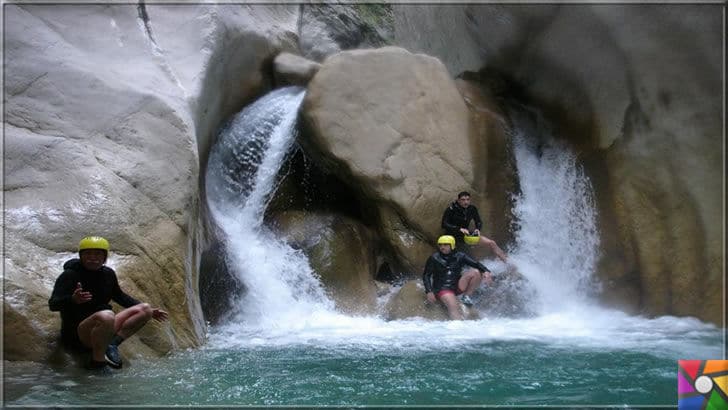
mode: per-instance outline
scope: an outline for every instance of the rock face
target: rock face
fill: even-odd
[[[171,348],[198,345],[205,331],[197,289],[198,254],[205,243],[197,227],[200,217],[197,203],[200,154],[204,159],[216,126],[226,117],[271,83],[264,75],[264,65],[283,49],[293,50],[297,15],[294,6],[254,7],[204,5],[150,6],[138,5],[12,5],[6,8],[5,45],[5,227],[5,360],[41,360],[51,352],[60,327],[59,315],[48,311],[47,301],[63,261],[74,256],[78,240],[91,233],[108,237],[113,250],[108,264],[117,271],[122,287],[137,298],[170,311],[170,322],[149,325],[124,347],[125,355],[168,352]]]
[[[296,85],[305,86],[319,69],[320,64],[290,53],[285,52],[278,55],[274,60],[274,67],[276,84],[281,86],[290,85]]]
[[[694,315],[716,323],[722,323],[722,222],[722,124],[721,75],[722,23],[720,6],[664,5],[415,5],[395,5],[395,44],[440,58],[453,75],[483,69],[500,72],[522,88],[523,94],[553,122],[557,134],[571,141],[580,152],[595,185],[602,228],[602,256],[599,270],[609,297],[639,311],[654,314]],[[422,26],[439,29],[423,31]]]
[[[316,61],[322,61],[328,56],[343,50],[359,48],[375,48],[387,45],[391,42],[394,32],[394,18],[391,5],[387,4],[302,4],[301,8],[300,35],[300,47],[303,55]]]
[[[320,158],[353,186],[358,186],[364,199],[376,207],[382,233],[404,259],[411,270],[418,271],[433,248],[432,243],[440,233],[440,219],[445,208],[461,190],[471,190],[476,199],[483,200],[475,186],[475,159],[471,150],[470,113],[455,85],[445,68],[438,60],[428,56],[412,54],[400,48],[386,47],[381,49],[345,51],[328,58],[310,84],[303,106],[303,115],[311,130],[310,151],[320,152]]]

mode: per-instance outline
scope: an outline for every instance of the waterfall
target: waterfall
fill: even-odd
[[[287,87],[272,92],[256,101],[238,114],[222,130],[217,142],[211,150],[206,176],[207,202],[216,223],[221,229],[226,243],[228,266],[246,286],[247,292],[237,303],[235,315],[231,322],[232,326],[265,327],[285,327],[301,318],[332,310],[333,304],[326,295],[303,253],[291,248],[262,224],[264,212],[274,188],[277,175],[296,138],[296,118],[306,90],[299,87]]]
[[[206,347],[214,350],[251,349],[307,345],[317,348],[399,351],[417,355],[421,351],[452,349],[497,341],[536,341],[567,349],[640,349],[672,356],[690,346],[696,357],[710,357],[713,351],[714,328],[689,318],[670,318],[646,319],[603,308],[589,300],[599,245],[593,190],[574,153],[549,135],[548,129],[538,122],[521,120],[514,115],[513,147],[521,188],[515,200],[514,242],[509,253],[510,260],[533,286],[535,297],[526,297],[536,315],[528,317],[499,317],[485,314],[483,320],[443,322],[416,318],[388,321],[376,316],[358,317],[338,313],[303,253],[288,246],[283,238],[263,226],[263,215],[282,165],[296,138],[296,118],[305,91],[300,88],[285,88],[270,93],[246,108],[224,128],[211,152],[206,173],[207,204],[225,242],[228,269],[245,285],[246,291],[236,303],[230,319],[211,329]],[[487,260],[488,266],[498,271],[506,267]]]
[[[314,318],[333,327],[349,320],[334,312],[334,305],[323,289],[318,277],[301,251],[293,249],[262,224],[263,215],[281,167],[296,138],[296,119],[305,90],[299,87],[288,87],[271,92],[243,110],[224,127],[211,151],[206,176],[207,199],[210,210],[226,241],[228,267],[247,288],[245,295],[237,302],[231,326],[279,328],[302,326]],[[531,310],[544,314],[586,304],[596,262],[599,242],[592,188],[588,179],[576,161],[576,156],[563,144],[552,138],[543,123],[531,119],[535,116],[521,109],[511,114],[516,125],[513,144],[521,191],[514,199],[515,240],[510,253],[511,260],[528,280],[536,297]]]
[[[563,310],[568,307],[589,304],[588,295],[594,291],[596,284],[592,279],[598,258],[599,240],[596,209],[592,186],[574,154],[565,144],[554,139],[537,114],[535,123],[522,112],[513,114],[515,129],[512,141],[521,190],[515,198],[514,214],[516,219],[514,226],[515,240],[511,257],[519,269],[529,280],[538,295],[536,310],[543,313]]]

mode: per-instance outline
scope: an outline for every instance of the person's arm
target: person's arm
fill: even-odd
[[[116,275],[112,273],[113,279],[113,285],[112,294],[111,298],[120,305],[126,308],[142,303],[140,301],[132,297],[124,292],[120,287]]]
[[[463,257],[462,261],[469,266],[479,270],[483,279],[484,279],[486,284],[491,284],[493,279],[490,270],[484,265],[478,262],[467,255],[462,253]]]
[[[50,311],[60,311],[66,309],[74,304],[72,297],[76,287],[76,282],[71,274],[64,271],[56,280],[52,293],[48,303]]]
[[[462,262],[469,266],[479,270],[481,273],[490,272],[490,270],[484,265],[471,258],[471,257],[466,254],[462,253]]]
[[[433,262],[431,256],[427,261],[423,273],[423,282],[425,289],[425,293],[432,293],[432,286],[433,266]]]
[[[436,303],[436,298],[433,292],[432,285],[433,265],[433,261],[431,256],[427,261],[423,275],[423,281],[425,289],[425,293],[427,302],[432,303]]]
[[[448,206],[444,212],[442,218],[441,223],[441,227],[447,232],[454,231],[458,231],[460,228],[450,222],[451,218],[452,211],[450,206]]]
[[[482,228],[483,223],[477,208],[473,206],[471,206],[473,211],[473,219],[475,223],[475,226],[477,230],[479,235]]]
[[[125,293],[119,286],[118,281],[115,274],[113,274],[113,278],[114,288],[112,292],[112,299],[122,306],[126,308],[136,305],[142,302]],[[156,320],[162,322],[168,320],[168,313],[164,310],[157,308],[152,307],[152,317]]]

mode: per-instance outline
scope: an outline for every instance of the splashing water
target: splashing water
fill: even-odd
[[[221,333],[236,333],[246,328],[253,332],[256,327],[275,328],[285,327],[301,318],[332,310],[333,304],[327,297],[304,255],[283,243],[268,229],[262,226],[263,215],[278,172],[296,137],[295,126],[299,108],[305,92],[301,87],[288,87],[271,92],[239,113],[221,133],[219,142],[212,148],[206,177],[208,204],[215,220],[223,232],[227,243],[228,265],[246,285],[247,291],[239,303],[236,314],[227,328],[219,329]]]
[[[514,153],[520,179],[521,193],[516,197],[514,213],[517,219],[516,241],[511,258],[534,287],[539,298],[536,310],[544,313],[564,310],[568,307],[578,308],[591,302],[585,299],[595,285],[592,278],[596,266],[599,244],[593,191],[590,182],[576,161],[576,157],[567,147],[551,138],[542,138],[540,147],[520,130],[514,134]]]

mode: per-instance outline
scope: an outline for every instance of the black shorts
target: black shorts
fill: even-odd
[[[75,352],[83,353],[91,351],[92,349],[83,344],[78,335],[77,332],[68,332],[69,334],[62,334],[61,338],[61,342],[64,347]]]

